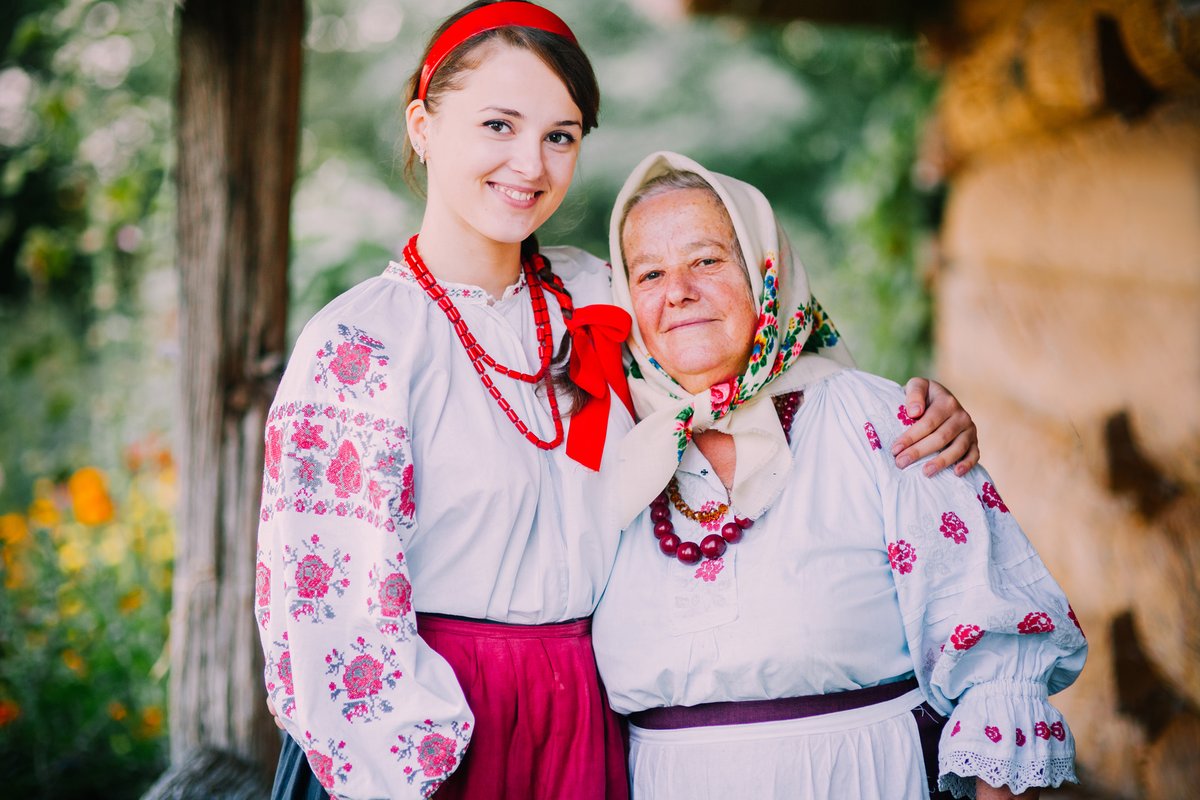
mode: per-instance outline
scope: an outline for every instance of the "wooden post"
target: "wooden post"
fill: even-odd
[[[181,278],[181,489],[171,631],[170,729],[172,762],[179,764],[192,749],[203,746],[229,751],[267,767],[274,765],[279,739],[265,711],[261,652],[252,611],[265,418],[284,358],[290,201],[296,163],[304,13],[304,0],[188,0],[179,11],[178,158],[178,261]]]

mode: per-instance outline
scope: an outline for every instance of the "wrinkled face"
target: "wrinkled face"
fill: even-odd
[[[623,256],[626,264],[634,313],[647,350],[682,387],[693,394],[729,378],[738,376],[746,369],[756,327],[757,313],[731,220],[723,205],[710,193],[701,189],[677,189],[642,200],[628,213],[622,233]]]
[[[426,220],[468,238],[479,237],[496,242],[516,244],[534,232],[560,205],[571,182],[582,135],[582,115],[561,79],[530,51],[494,43],[481,49],[479,66],[461,76],[461,88],[442,94],[435,114],[430,112],[417,100],[408,109],[409,135],[416,146],[424,148],[427,160],[428,190]]]

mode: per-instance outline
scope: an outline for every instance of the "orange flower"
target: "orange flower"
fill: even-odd
[[[63,650],[61,657],[64,664],[75,673],[82,676],[86,670],[86,664],[78,653],[72,649]]]
[[[128,614],[136,610],[142,605],[144,598],[144,592],[140,587],[136,587],[121,596],[118,601],[118,609],[123,614]]]
[[[95,467],[84,467],[74,473],[68,480],[68,488],[75,517],[79,522],[88,525],[98,525],[111,521],[114,516],[114,507],[106,487],[106,483],[103,473]]]
[[[121,702],[114,700],[107,705],[107,712],[112,719],[119,722],[127,716],[127,709]]]
[[[21,712],[20,708],[15,702],[6,699],[0,701],[0,728],[1,728],[13,722],[20,717]]]
[[[6,544],[14,547],[24,544],[29,536],[29,528],[24,516],[19,513],[9,513],[0,516],[0,540]]]
[[[164,715],[162,709],[154,704],[144,709],[141,715],[142,735],[148,737],[157,736],[161,732],[164,720]]]

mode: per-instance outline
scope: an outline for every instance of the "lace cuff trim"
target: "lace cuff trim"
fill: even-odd
[[[951,792],[956,798],[975,797],[975,777],[981,778],[995,788],[1007,785],[1012,793],[1018,795],[1031,787],[1057,787],[1067,781],[1079,783],[1074,770],[1074,758],[1052,758],[1036,759],[1025,762],[993,758],[967,751],[954,751],[942,757],[940,765],[939,789]]]

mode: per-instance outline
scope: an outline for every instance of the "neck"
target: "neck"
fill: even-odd
[[[735,444],[733,437],[723,432],[710,429],[694,434],[693,441],[708,461],[727,490],[733,486],[736,464],[736,457]]]
[[[419,231],[418,248],[421,258],[430,271],[438,280],[479,286],[495,298],[500,298],[506,289],[517,281],[521,272],[520,255],[520,243],[504,243],[489,239],[473,230],[464,233],[460,226],[451,226],[433,217],[427,212]]]

